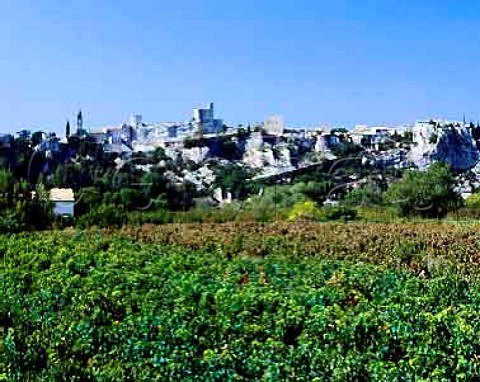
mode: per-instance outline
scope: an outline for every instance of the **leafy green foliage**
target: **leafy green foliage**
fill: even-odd
[[[116,380],[244,381],[249,380],[344,381],[449,380],[453,375],[459,380],[474,380],[480,377],[478,338],[480,327],[478,282],[473,279],[468,282],[456,273],[422,279],[407,271],[330,260],[287,258],[273,252],[262,259],[249,260],[231,259],[219,252],[196,251],[159,244],[144,244],[120,237],[106,237],[78,232],[74,234],[26,234],[0,237],[0,249],[5,262],[1,275],[2,297],[0,301],[0,377],[9,381],[32,380]],[[399,255],[407,258],[424,247],[406,243],[398,248]]]
[[[435,163],[426,172],[414,171],[410,171],[406,172],[401,180],[393,184],[387,192],[385,196],[387,201],[390,203],[400,216],[410,216],[414,215],[437,218],[445,216],[449,210],[453,209],[461,205],[461,198],[455,191],[455,178],[447,165]]]
[[[364,150],[363,147],[352,142],[348,141],[345,141],[336,147],[332,149],[332,152],[338,157],[342,158],[352,156],[354,156],[358,154]]]
[[[244,198],[251,192],[251,185],[248,180],[251,176],[250,172],[241,165],[234,163],[229,163],[227,164],[222,164],[214,167],[215,181],[213,185],[213,189],[218,187],[224,190],[230,192],[237,198]]]
[[[326,207],[324,208],[325,218],[328,220],[334,220],[351,221],[356,219],[357,215],[357,214],[356,210],[345,206],[340,206],[336,207]]]
[[[94,208],[89,212],[82,216],[77,220],[77,225],[80,227],[90,227],[94,226],[103,227],[117,227],[121,226],[124,222],[126,217],[125,212],[125,207],[120,204],[103,204]]]
[[[475,193],[468,197],[465,203],[465,205],[467,208],[478,209],[480,208],[480,193]]]
[[[345,198],[345,204],[351,207],[371,207],[378,206],[382,204],[382,190],[377,187],[373,184],[368,184],[362,188],[358,188],[348,192]]]
[[[319,220],[320,216],[320,211],[317,206],[313,201],[306,201],[304,202],[300,202],[295,204],[292,208],[289,214],[288,219],[289,221],[306,220],[313,220],[311,221]]]

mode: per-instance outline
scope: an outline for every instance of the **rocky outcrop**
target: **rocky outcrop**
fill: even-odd
[[[197,192],[202,190],[207,189],[212,185],[215,180],[215,176],[213,170],[206,165],[205,165],[194,171],[183,170],[182,173],[184,181],[188,181],[192,183],[196,186]]]
[[[182,151],[182,155],[184,159],[184,160],[188,160],[192,161],[197,164],[204,162],[209,156],[210,151],[208,147],[201,146],[203,147],[193,147],[189,149],[183,149]]]
[[[479,159],[479,154],[475,144],[469,132],[465,129],[449,129],[440,138],[436,150],[435,159],[442,162],[449,163],[454,170],[466,170],[476,165]]]
[[[480,157],[476,145],[476,143],[467,127],[461,124],[442,124],[432,121],[428,123],[418,124],[414,131],[414,146],[411,151],[410,158],[413,163],[422,169],[426,167],[434,161],[438,161],[449,164],[454,171],[465,171],[475,166],[478,162]]]

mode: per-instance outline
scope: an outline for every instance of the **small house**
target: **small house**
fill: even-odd
[[[53,205],[53,211],[54,215],[59,216],[67,216],[74,217],[74,211],[75,199],[73,190],[70,188],[52,188],[50,192],[49,198]]]

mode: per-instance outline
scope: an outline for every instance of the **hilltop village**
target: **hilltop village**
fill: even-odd
[[[5,134],[0,137],[0,158],[11,184],[24,182],[29,192],[36,194],[44,188],[54,204],[57,215],[81,215],[91,210],[91,205],[107,205],[119,203],[129,209],[141,199],[142,207],[161,205],[169,209],[188,209],[200,202],[215,207],[261,195],[270,186],[294,185],[303,184],[311,191],[301,191],[321,206],[340,206],[349,192],[373,185],[380,190],[386,190],[391,183],[401,178],[403,171],[410,169],[426,170],[433,162],[446,162],[457,177],[456,191],[466,199],[480,187],[479,145],[480,127],[471,123],[431,120],[418,122],[411,126],[390,127],[357,125],[354,129],[317,127],[311,128],[287,127],[280,116],[271,116],[262,123],[247,125],[229,126],[216,117],[213,102],[204,109],[194,109],[191,118],[185,122],[151,123],[144,121],[142,115],[136,114],[128,121],[115,126],[92,128],[85,126],[82,111],[78,112],[74,126],[67,121],[63,137],[52,133],[21,131],[13,136]]]

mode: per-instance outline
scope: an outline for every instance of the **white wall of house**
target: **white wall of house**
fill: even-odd
[[[60,216],[65,215],[74,216],[74,202],[53,202],[54,206],[53,211],[55,215]]]

